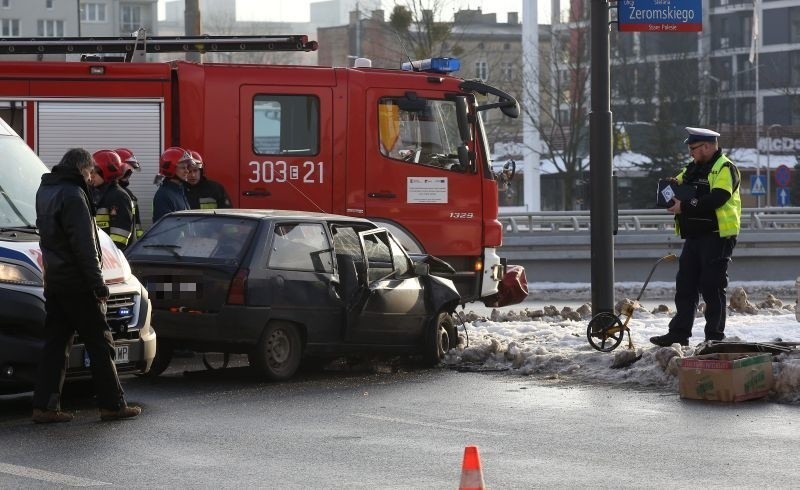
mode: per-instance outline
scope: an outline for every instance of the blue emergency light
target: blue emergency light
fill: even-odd
[[[402,63],[401,68],[404,71],[417,71],[437,73],[447,74],[456,71],[460,70],[460,61],[458,58],[442,57],[437,57],[421,60],[411,61]]]

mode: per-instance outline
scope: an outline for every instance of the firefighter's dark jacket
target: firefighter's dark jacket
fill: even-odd
[[[68,292],[92,292],[99,296],[106,296],[108,291],[104,283],[101,270],[102,255],[94,219],[94,208],[89,197],[89,190],[83,178],[76,169],[56,165],[51,172],[44,174],[36,197],[37,227],[40,231],[40,246],[43,258],[45,290]]]
[[[212,209],[231,208],[231,204],[230,199],[223,186],[219,183],[208,179],[204,176],[202,176],[196,185],[189,185],[187,191],[187,198],[192,209]]]
[[[125,250],[130,243],[134,232],[134,211],[133,202],[129,194],[115,181],[101,185],[95,191],[95,198],[96,211],[95,220],[98,227],[109,235],[118,248]]]

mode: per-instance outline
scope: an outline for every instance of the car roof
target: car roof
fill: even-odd
[[[332,221],[338,221],[357,222],[376,225],[368,219],[334,214],[292,210],[258,209],[234,209],[192,210],[178,211],[170,214],[171,216],[210,215],[224,216],[238,218],[263,219],[306,219]]]

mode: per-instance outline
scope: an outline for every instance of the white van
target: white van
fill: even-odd
[[[0,395],[32,390],[43,343],[45,313],[43,288],[42,257],[36,225],[35,197],[42,175],[49,170],[35,154],[4,121],[0,118]],[[132,273],[125,256],[113,243],[108,235],[98,230],[103,254],[103,275],[110,292],[108,303],[107,320],[115,339],[117,371],[121,373],[147,373],[155,355],[156,335],[151,326],[151,306],[146,291]],[[69,356],[68,377],[89,375],[90,359],[77,334]]]

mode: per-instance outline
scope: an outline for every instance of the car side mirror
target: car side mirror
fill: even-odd
[[[414,262],[414,266],[413,268],[415,275],[420,276],[426,276],[430,274],[430,265],[426,263],[420,262]]]

